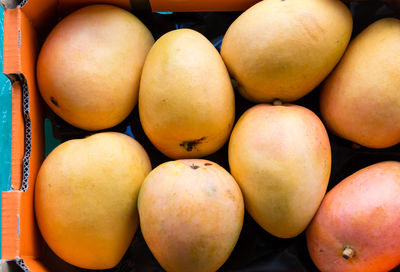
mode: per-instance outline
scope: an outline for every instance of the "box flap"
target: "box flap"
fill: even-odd
[[[2,246],[2,259],[9,260],[15,259],[16,257],[20,256],[20,216],[21,192],[2,192]]]
[[[38,45],[36,32],[21,8],[6,10],[5,15],[4,54],[4,73],[15,80],[12,92],[12,104],[13,108],[12,125],[11,181],[14,191],[2,192],[2,219],[3,223],[2,230],[2,257],[7,259],[16,258],[36,258],[41,255],[42,243],[34,218],[33,197],[34,185],[37,173],[43,159],[44,146],[42,106],[40,96],[37,92],[35,78],[35,67]]]

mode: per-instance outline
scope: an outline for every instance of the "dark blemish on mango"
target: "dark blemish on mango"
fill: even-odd
[[[59,106],[57,100],[52,96],[51,95],[50,99],[53,104],[58,107]]]
[[[199,144],[207,138],[205,137],[204,137],[197,139],[188,141],[184,141],[179,145],[182,147],[187,151],[189,152],[193,150],[193,148],[194,148]]]
[[[207,166],[211,166],[213,164],[209,163],[206,163],[203,165]]]
[[[235,199],[234,195],[233,194],[230,190],[227,190],[226,193],[227,197],[233,200]]]
[[[193,169],[195,169],[195,170],[199,168],[200,166],[192,164],[190,167]]]
[[[217,188],[216,187],[212,185],[208,185],[207,187],[206,185],[205,191],[207,195],[208,196],[210,197],[215,196],[216,192],[217,192]]]

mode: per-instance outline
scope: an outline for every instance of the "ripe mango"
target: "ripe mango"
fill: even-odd
[[[107,269],[116,266],[128,248],[138,226],[137,198],[141,184],[151,169],[150,161],[145,151],[137,141],[123,134],[112,132],[106,132],[93,135],[84,139],[71,140],[63,143],[54,149],[43,162],[38,174],[35,187],[35,207],[37,223],[44,239],[55,254],[70,264],[87,269]]]
[[[173,158],[194,158],[206,156],[218,150],[228,139],[235,119],[235,108],[234,93],[228,72],[218,52],[214,47],[202,34],[190,29],[179,29],[168,33],[161,37],[153,46],[146,59],[140,84],[139,101],[139,111],[141,123],[146,134],[155,147],[167,156]]]
[[[54,112],[67,122],[79,128],[92,131],[109,128],[118,124],[126,118],[137,103],[140,76],[145,58],[154,41],[151,33],[142,22],[129,12],[111,5],[92,5],[77,10],[59,22],[46,39],[38,57],[37,68],[37,79],[40,92],[44,100]]]
[[[151,251],[163,268],[169,272],[214,272],[227,260],[237,241],[242,228],[244,213],[244,207],[243,198],[239,187],[231,175],[222,167],[211,161],[196,159],[172,161],[163,164],[154,169],[145,180],[139,194],[138,203],[141,229],[145,240]]]
[[[318,268],[323,272],[375,272],[388,271],[400,264],[400,177],[400,162],[387,161],[372,165],[356,172],[339,183],[327,194],[306,233],[308,249],[312,259]]]
[[[326,191],[331,169],[331,151],[328,135],[322,123],[314,113],[304,107],[286,104],[279,106],[260,104],[249,109],[239,119],[233,130],[229,144],[229,163],[232,175],[238,183],[243,193],[247,210],[259,225],[273,235],[283,238],[290,238],[298,235],[306,228],[317,210]]]
[[[370,148],[386,148],[400,143],[400,41],[400,20],[393,18],[386,18],[377,21],[368,27],[351,42],[348,49],[337,67],[327,80],[321,91],[320,106],[322,116],[328,128],[341,137]]]
[[[223,40],[221,54],[231,74],[239,83],[239,91],[244,98],[256,102],[270,102],[277,99],[287,102],[297,100],[311,91],[327,76],[341,58],[350,39],[352,28],[352,16],[347,7],[340,0],[265,0],[253,6],[238,17],[229,28]]]

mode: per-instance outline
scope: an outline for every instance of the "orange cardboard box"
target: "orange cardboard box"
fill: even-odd
[[[18,7],[6,10],[4,14],[4,73],[12,82],[12,124],[11,191],[2,192],[2,231],[1,236],[2,268],[7,271],[16,265],[20,267],[25,271],[57,271],[46,266],[43,261],[44,244],[35,222],[33,203],[33,194],[36,176],[39,168],[44,158],[43,107],[37,88],[35,73],[36,58],[40,47],[40,42],[55,24],[56,19],[82,6],[98,3],[107,3],[116,5],[126,9],[145,10],[156,12],[161,11],[233,11],[244,10],[259,0],[111,0],[25,0]]]

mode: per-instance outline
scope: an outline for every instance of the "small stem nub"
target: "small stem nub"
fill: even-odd
[[[345,247],[342,252],[342,257],[346,259],[347,261],[347,259],[351,259],[355,254],[355,253],[353,249],[349,247]]]
[[[276,99],[273,101],[273,105],[276,106],[281,106],[282,105],[282,101],[278,99]]]

